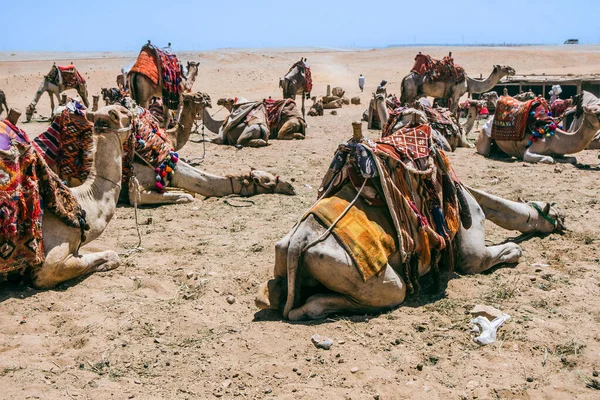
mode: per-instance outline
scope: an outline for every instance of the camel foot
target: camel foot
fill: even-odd
[[[577,163],[577,158],[575,157],[555,157],[555,161],[558,163],[566,163],[576,165]]]
[[[345,311],[357,311],[363,308],[349,301],[347,297],[343,295],[331,293],[326,294],[317,294],[310,297],[306,300],[305,304],[298,308],[291,310],[288,315],[288,319],[292,321],[298,321],[314,319],[322,319],[332,313]]]
[[[108,251],[107,253],[106,260],[103,264],[97,265],[92,272],[105,272],[118,268],[120,264],[120,258],[117,253],[116,253],[112,251]]]
[[[278,278],[271,279],[261,285],[259,292],[255,300],[255,305],[260,309],[271,309],[278,310],[282,309],[285,303],[287,292],[287,281],[280,277]]]
[[[267,146],[267,142],[265,140],[261,139],[254,139],[249,141],[248,140],[247,146],[250,147],[262,147]]]

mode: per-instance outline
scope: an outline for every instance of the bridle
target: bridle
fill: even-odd
[[[538,214],[552,225],[555,230],[557,227],[557,220],[554,219],[547,214],[543,212],[543,210],[535,203],[529,203],[538,213]]]
[[[237,178],[241,185],[240,191],[237,194],[234,189],[233,182],[234,177],[230,176],[229,178],[231,189],[231,193],[239,196],[243,196],[242,191],[246,188],[252,185],[253,189],[253,192],[247,192],[246,195],[251,194],[257,194],[257,187],[261,187],[266,190],[267,190],[271,193],[275,193],[276,188],[280,181],[280,177],[278,174],[275,178],[275,184],[271,187],[262,186],[254,176],[253,171],[251,171],[248,176],[249,177],[243,176],[237,177]],[[248,184],[244,184],[244,179],[248,177]]]

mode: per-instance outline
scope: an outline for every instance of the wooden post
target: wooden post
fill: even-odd
[[[93,95],[93,102],[92,111],[97,111],[99,106],[99,95]]]
[[[8,113],[7,120],[12,124],[16,126],[19,118],[21,116],[21,112],[16,109],[12,108],[11,108]]]
[[[354,121],[356,122],[352,122],[353,133],[353,137],[354,141],[358,142],[362,141],[363,137],[362,130],[362,122],[360,121]]]
[[[508,96],[508,90],[506,86],[505,86],[503,90],[503,96]]]
[[[327,95],[328,97],[331,96],[331,87],[328,83],[327,88]]]
[[[542,86],[542,97],[545,98],[546,94],[546,83],[545,80]]]
[[[67,96],[66,94],[62,94],[61,97],[61,101],[59,105],[66,105],[67,100]]]

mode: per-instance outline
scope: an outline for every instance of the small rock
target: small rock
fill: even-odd
[[[225,379],[227,380],[223,381],[222,385],[224,388],[228,388],[231,384],[231,380],[229,379]]]
[[[349,371],[353,374],[355,373],[358,372],[359,368],[358,367],[354,367]]]
[[[343,344],[345,343],[345,340],[338,340],[338,344],[342,345]]]
[[[484,305],[476,305],[469,313],[475,318],[479,316],[483,316],[487,318],[487,319],[491,321],[495,319],[504,315],[501,311],[493,307]]]
[[[161,342],[162,341],[158,338],[155,338],[154,341],[154,343],[160,344]]]
[[[332,110],[331,113],[331,115],[337,115],[338,114],[336,110]]]
[[[541,263],[538,262],[538,263],[531,264],[531,267],[536,268],[545,268],[550,266],[549,264]]]
[[[285,376],[281,374],[275,374],[272,376],[276,379],[285,379]]]
[[[226,301],[230,304],[234,304],[236,302],[236,298],[234,296],[230,295],[229,294],[226,298]]]
[[[528,377],[527,376],[526,381],[531,383],[532,381],[533,383],[534,379],[533,377]]]
[[[379,400],[381,399],[379,394],[375,394],[373,397],[374,400]]]
[[[598,371],[594,370],[592,373],[592,374],[594,377],[598,377],[599,374]]]
[[[268,389],[265,389],[264,393],[267,394],[268,394],[272,393],[272,389],[270,388],[266,388]]]
[[[311,337],[311,340],[315,347],[326,350],[328,350],[332,347],[333,343],[332,339],[324,337],[322,337],[316,334]]]
[[[190,279],[194,276],[194,272],[192,271],[188,271],[186,274],[187,279]]]
[[[418,364],[417,366],[417,370],[420,371],[424,370],[423,369],[423,364]]]
[[[139,385],[140,383],[141,385],[141,381],[138,380],[134,380],[134,383]]]
[[[530,276],[529,278],[531,282],[534,282],[538,279],[534,276]]]

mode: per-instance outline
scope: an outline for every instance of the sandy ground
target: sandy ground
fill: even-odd
[[[523,256],[518,266],[476,276],[452,275],[443,296],[420,295],[392,312],[370,316],[335,316],[320,322],[289,323],[273,312],[258,312],[253,303],[258,285],[271,276],[275,245],[316,197],[316,190],[337,145],[351,136],[351,121],[359,119],[365,107],[345,106],[337,116],[308,117],[309,131],[306,141],[276,142],[265,148],[240,150],[208,144],[202,170],[223,174],[249,170],[250,165],[294,180],[298,196],[263,195],[253,198],[254,206],[235,209],[219,199],[196,199],[194,203],[141,209],[139,221],[153,220],[142,228],[144,252],[123,256],[121,268],[42,291],[8,283],[0,287],[0,398],[79,399],[170,398],[387,399],[593,399],[600,393],[585,386],[600,367],[600,288],[598,151],[585,151],[578,157],[592,169],[488,160],[465,148],[449,155],[463,182],[513,200],[520,198],[555,201],[566,214],[570,232],[522,242]],[[295,51],[224,51],[179,54],[183,60],[201,60],[200,74],[194,89],[207,92],[214,98],[239,95],[255,100],[268,96],[279,97],[278,80],[301,55]],[[365,104],[381,79],[387,79],[392,92],[399,92],[400,79],[408,72],[418,49],[440,58],[448,48],[399,48],[356,52],[306,52],[315,80],[314,94],[323,94],[327,84],[344,86],[350,95],[359,95]],[[97,94],[101,87],[113,86],[121,67],[132,61],[135,54],[40,54],[0,53],[0,88],[6,92],[9,105],[24,110],[54,59],[73,61],[88,79],[90,94]],[[455,59],[473,76],[490,73],[492,64],[509,64],[519,73],[598,73],[600,46],[507,48],[451,48]],[[513,317],[500,329],[498,342],[482,348],[473,342],[467,312],[475,304],[492,304]],[[120,207],[103,236],[83,249],[91,252],[110,248],[123,253],[137,242],[132,207]],[[518,235],[488,223],[488,241],[491,245]],[[334,339],[334,346],[328,351],[315,349],[309,338],[315,333]],[[190,143],[182,150],[183,157],[202,156],[202,144]],[[44,130],[47,122],[20,125],[34,135]],[[361,72],[367,79],[367,91],[359,93],[356,81]],[[42,115],[50,115],[47,95],[37,106]],[[225,299],[231,293],[237,300],[231,306]]]

